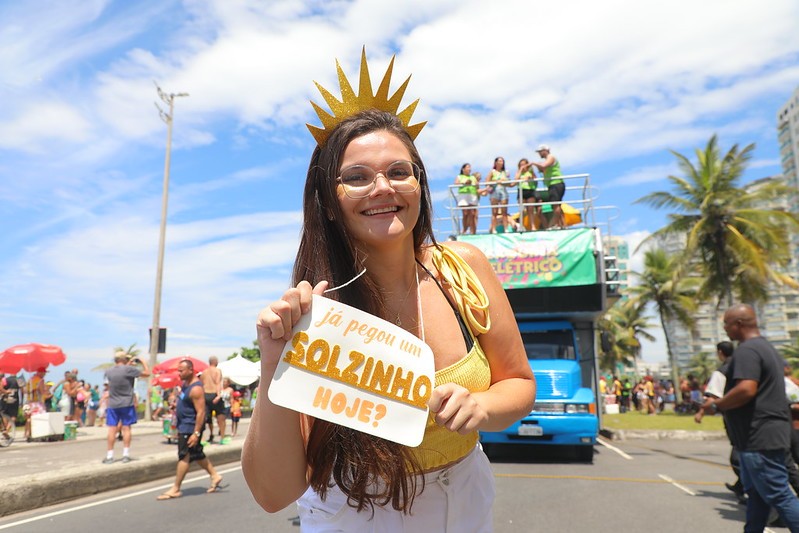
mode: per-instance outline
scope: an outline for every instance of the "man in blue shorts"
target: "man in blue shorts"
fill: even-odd
[[[114,446],[117,432],[121,430],[123,441],[123,452],[122,463],[130,462],[129,450],[131,442],[131,426],[137,422],[134,394],[135,379],[139,377],[148,377],[150,373],[147,363],[137,358],[130,358],[123,352],[119,351],[114,356],[115,365],[105,372],[105,380],[108,385],[109,393],[106,414],[108,432],[107,441],[107,456],[103,461],[104,465],[114,463]],[[138,367],[139,363],[142,368]]]

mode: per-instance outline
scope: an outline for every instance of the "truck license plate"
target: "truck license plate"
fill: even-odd
[[[544,433],[543,428],[537,425],[520,425],[518,429],[518,434],[521,436],[542,436]]]

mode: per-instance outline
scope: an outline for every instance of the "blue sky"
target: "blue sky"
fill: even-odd
[[[155,106],[155,80],[167,92],[191,94],[176,101],[161,323],[169,329],[168,355],[226,356],[253,341],[256,313],[286,288],[299,232],[302,183],[314,143],[304,123],[319,123],[307,101],[322,103],[313,79],[337,93],[335,57],[351,79],[356,78],[361,47],[365,45],[373,78],[382,74],[392,54],[396,54],[394,85],[412,73],[404,104],[422,98],[413,120],[429,122],[416,141],[431,177],[438,216],[446,216],[446,188],[465,161],[484,174],[498,155],[513,165],[540,143],[549,143],[566,173],[590,173],[601,203],[618,206],[612,233],[627,236],[633,245],[664,224],[665,214],[631,202],[647,193],[667,187],[664,177],[677,171],[669,149],[689,155],[717,132],[722,148],[757,143],[746,181],[780,173],[775,114],[799,84],[799,4],[790,0],[673,2],[412,0],[403,2],[254,0],[120,1],[64,1],[0,2],[0,269],[0,349],[27,341],[62,345],[68,356],[66,367],[76,367],[92,382],[100,379],[87,370],[111,359],[113,346],[137,343],[146,353],[152,316],[166,133]],[[644,346],[644,360],[665,360],[662,342]]]

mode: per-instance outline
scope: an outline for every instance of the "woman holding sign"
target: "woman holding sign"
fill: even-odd
[[[535,398],[535,383],[509,303],[486,257],[473,246],[455,241],[444,246],[434,242],[430,196],[423,163],[412,141],[425,124],[408,125],[415,103],[397,115],[404,86],[390,99],[387,92],[393,62],[373,97],[364,53],[361,62],[360,94],[356,96],[347,82],[341,103],[322,90],[334,117],[315,106],[326,129],[308,126],[318,143],[310,163],[304,192],[304,225],[290,289],[258,315],[257,327],[261,356],[260,400],[253,414],[242,457],[244,475],[256,500],[266,511],[275,512],[298,500],[302,531],[492,531],[493,476],[487,459],[479,445],[478,430],[498,431],[530,412]],[[312,298],[330,289],[326,296],[378,317],[409,332],[429,346],[434,358],[435,384],[427,402],[429,413],[421,445],[410,447],[276,405],[268,393],[287,346],[295,346],[304,333],[292,330],[311,310]],[[339,80],[346,80],[339,66]]]

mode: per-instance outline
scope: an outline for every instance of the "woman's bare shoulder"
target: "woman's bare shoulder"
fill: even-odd
[[[484,272],[494,272],[486,256],[479,248],[472,244],[462,241],[448,241],[440,245],[449,249],[456,254],[471,267],[473,271],[479,275]]]

